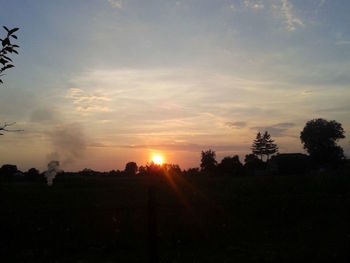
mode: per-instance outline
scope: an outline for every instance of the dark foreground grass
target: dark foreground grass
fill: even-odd
[[[1,183],[0,202],[0,242],[1,262],[148,262],[147,192],[149,184],[155,185],[156,193],[156,200],[158,251],[160,262],[299,262],[303,261],[316,262],[326,261],[339,262],[348,262],[350,243],[350,177],[338,176],[276,176],[272,177],[242,177],[238,178],[218,177],[176,178],[171,181],[165,178],[150,179],[146,178],[76,178],[59,182],[50,187],[37,183]]]

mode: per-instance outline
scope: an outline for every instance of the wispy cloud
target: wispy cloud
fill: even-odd
[[[339,40],[338,42],[337,40],[335,44],[338,45],[350,45],[350,40]]]
[[[287,0],[281,0],[281,4],[282,3],[280,11],[281,11],[281,15],[284,19],[286,24],[286,27],[288,31],[294,31],[299,27],[305,26],[301,19],[294,15],[293,12],[293,7],[291,3]]]
[[[210,149],[221,152],[232,151],[234,150],[238,152],[245,151],[246,147],[242,145],[218,145],[212,144],[214,145],[204,144],[193,144],[189,143],[191,144],[165,144],[133,145],[122,145],[112,146],[120,148],[137,149],[159,150],[168,151],[182,151],[195,152],[199,152],[203,150]]]
[[[245,7],[250,8],[255,10],[259,10],[264,9],[265,6],[264,5],[261,0],[244,0],[244,3]]]
[[[105,96],[98,94],[89,94],[84,91],[84,90],[77,88],[70,88],[66,96],[66,98],[71,99],[76,110],[80,112],[90,113],[93,112],[107,112],[111,111],[109,107],[105,105],[106,102],[111,100]]]
[[[345,107],[345,105],[343,106],[334,107],[322,108],[316,111],[319,113],[325,114],[326,113],[349,113],[350,111],[350,106],[346,105]]]
[[[272,136],[277,137],[281,137],[286,136],[286,131],[289,129],[294,127],[296,125],[293,123],[285,122],[283,123],[278,123],[273,125],[267,126],[259,126],[251,127],[250,129],[252,130],[261,132],[268,131]]]
[[[87,147],[100,148],[110,147],[111,146],[103,143],[98,142],[94,142],[89,144],[88,143]]]
[[[107,0],[110,5],[114,8],[122,9],[123,7],[123,0]]]
[[[234,122],[226,122],[226,126],[237,129],[243,128],[247,126],[247,123],[243,121],[238,121]]]

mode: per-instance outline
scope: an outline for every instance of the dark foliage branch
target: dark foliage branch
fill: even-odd
[[[3,72],[9,69],[14,67],[13,62],[13,61],[9,56],[13,55],[14,52],[14,54],[18,54],[17,48],[18,50],[19,46],[10,42],[12,41],[10,40],[17,39],[17,37],[15,34],[19,29],[20,28],[16,28],[10,29],[5,26],[2,27],[6,30],[6,36],[2,39],[0,39],[1,43],[0,58],[0,85],[4,83],[3,82],[2,78],[5,74]],[[7,127],[14,125],[15,123],[16,122],[10,123],[6,123],[6,122],[2,125],[0,125],[0,135],[5,135],[1,132],[19,132],[24,130],[7,129],[9,128]]]
[[[13,61],[9,56],[13,55],[13,53],[18,54],[17,48],[18,50],[19,46],[15,44],[11,44],[11,40],[16,39],[18,37],[14,34],[20,29],[18,28],[9,29],[5,26],[3,26],[7,33],[3,39],[0,39],[2,47],[0,51],[0,85],[4,83],[3,82],[2,77],[5,75],[4,72],[9,69],[14,67],[13,62]]]
[[[15,122],[11,123],[7,123],[5,122],[4,124],[0,126],[0,135],[4,135],[5,134],[1,133],[2,131],[9,132],[20,132],[24,130],[18,130],[8,129],[6,128],[15,124]]]

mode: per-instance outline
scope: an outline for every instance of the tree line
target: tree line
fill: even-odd
[[[300,153],[284,154],[278,152],[278,147],[267,130],[262,135],[259,131],[252,143],[251,152],[245,156],[244,163],[241,162],[238,155],[228,156],[224,157],[219,163],[216,158],[216,152],[210,149],[201,152],[201,159],[200,168],[190,168],[186,170],[182,170],[178,164],[168,164],[158,165],[152,162],[145,165],[139,166],[134,162],[128,162],[123,170],[114,170],[107,172],[100,172],[89,169],[84,169],[78,172],[61,172],[57,178],[58,181],[64,177],[70,177],[75,175],[82,176],[113,176],[117,177],[132,176],[193,176],[197,175],[220,176],[234,176],[271,174],[275,173],[280,174],[298,174],[305,173],[312,170],[323,170],[327,171],[344,169],[349,172],[350,165],[349,160],[346,159],[342,148],[337,144],[338,140],[345,138],[344,131],[341,124],[334,120],[330,121],[323,119],[315,119],[307,122],[300,134],[300,139],[308,155]],[[0,177],[3,179],[25,179],[31,181],[37,181],[44,180],[44,173],[40,173],[37,169],[32,168],[25,172],[19,171],[16,166],[7,164],[0,167]]]

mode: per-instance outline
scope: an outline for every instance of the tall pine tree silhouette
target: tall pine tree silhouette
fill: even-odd
[[[264,153],[264,143],[263,138],[260,132],[258,132],[256,136],[256,139],[254,140],[251,148],[254,155],[259,156],[261,160],[262,160]]]
[[[274,143],[274,140],[271,139],[271,136],[266,130],[263,136],[264,148],[264,155],[266,155],[268,161],[270,157],[271,156],[275,154],[278,153],[278,148],[277,144]]]
[[[266,160],[269,160],[270,157],[278,152],[278,148],[277,146],[271,138],[271,136],[266,130],[265,132],[262,136],[260,132],[257,133],[256,138],[253,142],[252,146],[251,148],[254,155],[259,156],[262,161],[265,155],[266,156]]]

